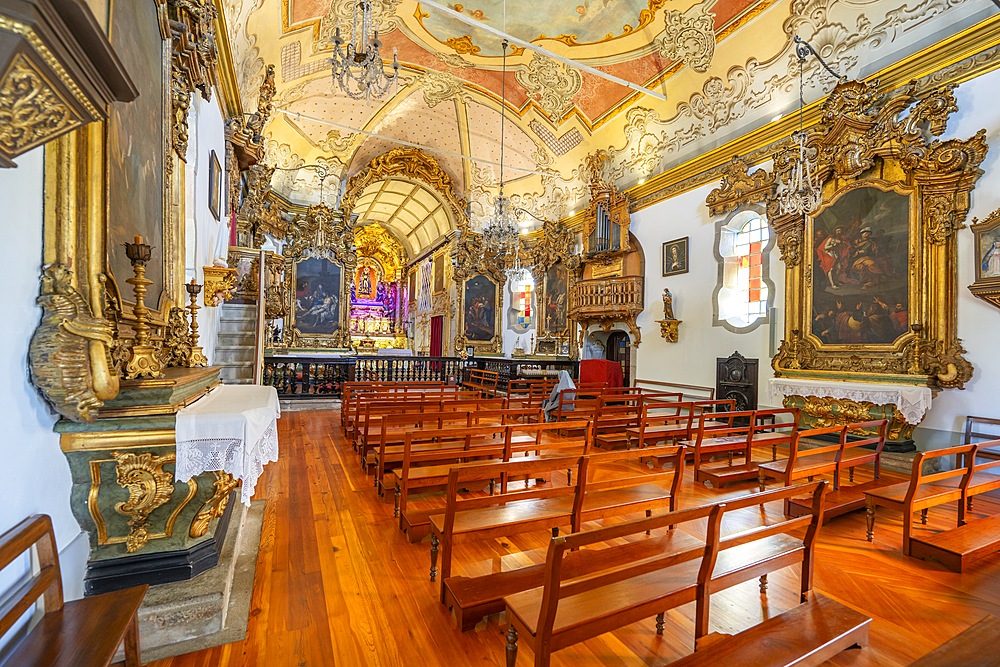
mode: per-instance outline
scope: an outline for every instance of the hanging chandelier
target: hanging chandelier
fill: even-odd
[[[394,83],[398,86],[399,64],[396,49],[393,49],[392,75],[387,75],[380,53],[382,43],[374,26],[373,13],[371,0],[359,0],[354,8],[351,36],[346,46],[338,25],[335,32],[333,54],[331,60],[333,81],[350,99],[371,101],[382,97]]]
[[[509,280],[514,281],[524,280],[526,270],[521,266],[519,254],[520,244],[518,227],[511,218],[509,198],[504,195],[504,161],[505,119],[506,101],[505,94],[507,49],[509,44],[505,38],[502,42],[503,59],[501,89],[500,167],[499,193],[494,202],[494,208],[492,216],[482,231],[482,238],[484,255],[489,255],[500,261],[505,265],[510,261],[511,265],[505,272]]]
[[[799,64],[799,130],[792,135],[798,146],[798,155],[792,166],[787,184],[779,177],[776,189],[776,195],[781,213],[788,215],[805,215],[814,212],[822,201],[822,189],[816,178],[814,161],[810,157],[810,149],[806,147],[807,135],[803,128],[804,88],[803,76],[805,59],[810,54],[814,55],[825,69],[839,79],[837,75],[808,42],[795,35],[794,40],[796,47],[796,54]]]

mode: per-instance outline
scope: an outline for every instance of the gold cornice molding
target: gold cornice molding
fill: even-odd
[[[781,119],[751,131],[724,145],[665,171],[624,191],[631,198],[631,212],[638,211],[721,178],[723,169],[736,156],[745,156],[752,165],[769,159],[777,143],[788,138],[798,127],[798,114],[789,114]],[[864,79],[867,83],[878,79],[880,92],[891,92],[915,80],[936,75],[949,67],[1000,45],[1000,13],[922,50]],[[935,86],[959,84],[980,76],[1000,67],[1000,56],[969,63],[969,67],[950,72],[934,81]],[[826,96],[804,107],[803,123],[808,129],[819,121]],[[581,224],[585,211],[563,219],[563,223],[571,227]]]
[[[63,452],[86,451],[120,450],[146,448],[161,446],[173,446],[175,442],[175,432],[172,428],[151,430],[102,431],[63,433],[60,437],[60,445]]]
[[[217,74],[218,92],[223,112],[225,118],[237,117],[242,118],[244,113],[241,96],[239,90],[226,19],[222,0],[212,0],[216,10],[214,26],[218,59],[217,66]]]

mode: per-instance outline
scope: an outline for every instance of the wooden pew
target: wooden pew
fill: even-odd
[[[610,449],[618,447],[628,447],[629,443],[628,429],[637,427],[641,418],[643,402],[643,396],[638,395],[621,397],[614,395],[606,395],[598,398],[593,415],[595,438],[595,444],[599,447]]]
[[[342,426],[347,437],[351,439],[355,438],[355,426],[362,413],[364,403],[370,400],[404,399],[408,397],[419,396],[440,396],[458,391],[458,387],[445,385],[438,383],[429,383],[425,385],[412,386],[406,383],[399,385],[395,384],[367,383],[374,386],[353,388],[343,395],[341,412]]]
[[[483,397],[493,397],[497,395],[497,387],[499,380],[499,372],[482,369],[476,369],[474,368],[467,371],[467,377],[463,378],[462,385],[465,388],[479,391]]]
[[[552,472],[582,467],[583,457],[551,457],[453,468],[449,474],[445,513],[431,516],[430,581],[436,581],[438,573],[438,552],[441,552],[441,573],[443,579],[451,576],[452,554],[456,542],[474,537],[484,539],[546,529],[572,526],[574,510],[582,500],[581,475],[575,475],[572,483],[566,486],[529,487],[523,490],[510,491],[507,482],[510,477],[538,478]],[[483,482],[500,478],[500,494],[485,497],[462,498],[459,490],[474,482]]]
[[[773,409],[769,410],[756,410],[754,417],[754,428],[751,438],[751,446],[771,445],[771,460],[775,461],[777,457],[777,447],[782,446],[789,446],[793,441],[799,426],[799,409]],[[779,417],[783,421],[778,421]]]
[[[971,472],[975,445],[961,445],[917,454],[912,465],[910,481],[864,491],[867,526],[867,540],[872,543],[874,535],[875,507],[882,506],[897,509],[903,513],[903,532],[902,549],[904,554],[912,555],[911,533],[912,529],[912,513],[919,510],[921,514],[921,523],[926,524],[928,508],[957,500],[958,510],[958,525],[964,524],[966,504],[964,489]],[[941,470],[933,470],[941,465]]]
[[[629,460],[638,461],[642,456],[638,451],[624,452],[595,453],[586,457],[581,472],[584,477],[583,504],[573,516],[574,530],[579,530],[581,523],[608,517],[638,512],[651,516],[654,509],[675,510],[684,468],[684,455],[680,447],[664,447],[665,452],[652,451],[673,464],[670,470],[621,476],[596,480],[595,475],[601,466]],[[452,576],[442,578],[442,603],[455,612],[459,627],[464,631],[471,629],[484,616],[504,610],[503,596],[543,585],[544,565],[535,565],[476,577]],[[675,548],[682,544],[687,548],[700,546],[700,542],[677,531],[658,539],[634,543],[626,551],[629,558],[636,560],[653,556],[669,546]],[[601,569],[602,557],[592,551],[579,558],[571,560],[572,576],[581,576]]]
[[[788,458],[758,464],[758,482],[760,491],[764,491],[767,479],[774,479],[784,482],[785,486],[791,486],[796,481],[824,474],[837,474],[838,462],[846,436],[847,429],[843,426],[804,430],[796,433],[790,446]],[[803,446],[806,439],[837,435],[837,441],[831,444],[818,446]],[[835,488],[837,483],[835,478],[834,483]]]
[[[354,400],[359,393],[369,393],[381,388],[393,388],[401,386],[408,387],[443,387],[445,383],[436,381],[404,382],[374,381],[353,381],[342,384],[341,401],[341,426],[346,430],[348,422],[352,415],[352,408]]]
[[[626,429],[627,442],[630,448],[634,442],[638,448],[642,448],[662,443],[672,444],[682,440],[690,440],[693,421],[693,413],[692,404],[683,402],[671,403],[644,403],[638,426]]]
[[[731,636],[722,636],[706,646],[702,646],[694,653],[670,663],[671,667],[715,667],[721,665],[738,665],[746,667],[802,667],[822,664],[844,650],[853,647],[861,648],[868,645],[869,628],[872,619],[853,609],[824,596],[813,595],[807,602]]]
[[[827,482],[819,482],[811,487],[796,487],[749,495],[721,504],[689,509],[552,539],[548,549],[543,587],[505,596],[507,621],[507,667],[515,667],[519,641],[525,639],[535,652],[535,666],[547,667],[552,652],[656,615],[658,635],[663,633],[665,610],[694,601],[696,605],[695,641],[708,634],[711,593],[760,577],[762,593],[766,588],[766,573],[801,563],[801,600],[805,602],[812,583],[815,542],[821,524],[823,495]],[[682,524],[708,517],[705,545],[677,552],[670,552],[636,561],[622,556],[620,539],[643,532]],[[814,497],[814,514],[750,529],[720,539],[722,513],[801,495],[808,488]],[[602,570],[572,580],[562,575],[564,560],[575,551],[614,541],[602,550],[605,556]],[[792,537],[785,532],[806,527],[804,539]]]
[[[911,557],[936,560],[952,571],[961,572],[973,562],[1000,550],[1000,516],[994,515],[983,518],[974,519],[955,528],[938,533],[911,537]],[[972,496],[1000,488],[1000,460],[989,458],[981,461],[976,458],[981,448],[1000,447],[1000,440],[978,443],[970,456],[972,463],[970,471],[962,483],[962,489],[967,501],[967,509],[971,510]]]
[[[40,599],[44,602],[44,616],[21,640],[13,639],[0,665],[14,667],[41,665],[48,667],[103,667],[110,665],[119,646],[124,644],[125,667],[137,667],[141,664],[137,612],[149,586],[143,585],[93,596],[64,603],[59,561],[51,520],[47,515],[32,515],[0,536],[0,571],[34,546],[37,556],[38,574],[28,573],[13,584],[8,595],[0,599],[0,638]]]
[[[396,490],[396,515],[400,520],[400,527],[412,542],[420,541],[430,527],[430,516],[445,511],[445,497],[439,505],[412,510],[409,505],[411,494],[448,485],[450,470],[471,465],[481,465],[491,460],[497,462],[513,461],[519,452],[556,452],[548,456],[566,457],[583,455],[589,448],[589,439],[582,438],[561,442],[554,446],[542,444],[543,435],[559,428],[558,424],[539,422],[535,423],[513,423],[502,426],[471,427],[465,450],[453,447],[432,452],[428,450],[411,452],[404,446],[402,466],[393,470]],[[449,431],[438,438],[460,438],[460,434]],[[522,461],[541,459],[544,455],[538,454],[530,460],[523,457],[515,460]],[[487,479],[492,489],[499,476]],[[580,427],[589,433],[588,423],[584,422]],[[567,485],[572,483],[571,472],[567,476]],[[471,458],[470,451],[477,455]]]
[[[690,440],[683,440],[678,443],[689,447],[693,453],[694,463],[694,482],[711,481],[715,487],[734,481],[757,479],[757,466],[752,460],[751,438],[753,433],[754,411],[734,411],[725,413],[711,412],[702,412],[698,417],[698,425]],[[723,453],[729,458],[725,465],[705,465],[706,459]],[[743,458],[742,464],[733,464],[736,457]]]
[[[556,378],[526,379],[512,380],[508,383],[507,398],[511,407],[516,407],[540,409],[543,403],[549,396],[557,383]]]
[[[641,379],[636,379],[633,384],[636,387],[647,391],[660,392],[680,392],[684,401],[692,401],[711,400],[715,399],[715,389],[714,387]]]
[[[402,399],[374,400],[365,403],[361,418],[356,425],[357,434],[354,443],[355,449],[363,449],[371,437],[380,427],[382,416],[403,413],[417,413],[429,410],[434,411],[488,408],[494,409],[504,407],[504,399],[500,398],[485,399],[475,392],[455,392],[451,394],[436,396],[412,396]]]

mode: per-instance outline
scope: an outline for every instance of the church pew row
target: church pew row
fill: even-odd
[[[758,577],[765,592],[767,573],[801,563],[801,602],[807,602],[812,583],[815,542],[821,524],[823,496],[828,482],[822,481],[808,487],[794,487],[745,496],[722,503],[679,511],[552,539],[545,562],[543,586],[505,596],[507,624],[507,667],[515,667],[519,645],[527,644],[535,654],[535,666],[547,666],[552,652],[656,615],[658,634],[663,632],[665,611],[690,602],[696,602],[695,645],[708,634],[711,594]],[[813,512],[807,517],[795,518],[721,537],[722,514],[803,494],[808,488],[813,494]],[[641,533],[708,519],[705,542],[691,548],[671,545],[656,555],[635,560],[631,544],[608,544]],[[581,553],[601,546],[602,562],[600,568],[578,577],[575,562],[588,557]],[[867,642],[867,619],[860,617],[851,626],[850,644],[836,643],[836,649]],[[785,618],[806,628],[810,620],[840,610],[836,604]],[[798,658],[809,657],[818,647],[801,643]],[[812,642],[832,651],[830,638],[816,635]],[[804,538],[793,537],[786,532],[804,528]],[[715,643],[742,641],[738,635]],[[771,652],[766,641],[757,650]],[[766,658],[756,664],[778,664]],[[804,639],[808,633],[791,631]]]

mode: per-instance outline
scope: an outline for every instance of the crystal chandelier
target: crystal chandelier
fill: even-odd
[[[503,60],[501,86],[500,170],[499,191],[494,203],[493,215],[482,231],[482,237],[484,254],[490,255],[506,264],[511,257],[511,267],[506,269],[507,278],[512,281],[524,280],[525,270],[520,263],[519,251],[520,247],[519,230],[511,218],[509,198],[504,195],[504,149],[506,100],[505,96],[506,64],[508,42],[505,38],[502,42]]]
[[[805,59],[810,53],[816,57],[824,68],[836,77],[836,74],[819,55],[810,44],[796,35],[794,39],[799,66],[799,130],[792,135],[798,146],[798,156],[791,168],[789,182],[785,183],[780,177],[776,189],[776,195],[781,213],[788,215],[804,215],[814,212],[822,201],[822,190],[816,178],[813,160],[810,159],[809,150],[806,145],[807,135],[803,128],[804,88],[803,75]]]
[[[396,49],[393,50],[393,72],[390,77],[386,74],[380,51],[382,44],[378,37],[378,30],[373,28],[373,13],[371,0],[359,0],[354,8],[352,28],[350,40],[344,49],[344,40],[341,36],[339,24],[334,35],[333,56],[331,60],[333,80],[348,97],[355,100],[365,99],[366,101],[381,98],[394,83],[398,85],[399,65]]]

